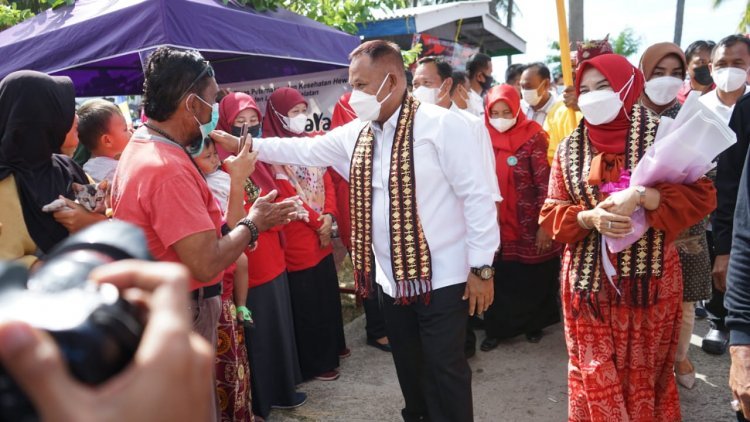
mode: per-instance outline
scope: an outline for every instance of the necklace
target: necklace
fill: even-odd
[[[178,142],[167,133],[165,131],[158,128],[149,123],[144,123],[144,126],[160,135],[166,139],[180,147],[186,154],[198,172],[205,180],[205,176],[195,161],[192,155]]]

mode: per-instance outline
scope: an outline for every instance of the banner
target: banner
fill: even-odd
[[[308,102],[308,120],[306,128],[306,132],[328,131],[330,127],[333,109],[339,98],[351,89],[348,83],[348,68],[296,76],[269,79],[240,83],[225,84],[220,87],[236,92],[245,92],[254,98],[264,115],[268,98],[276,88],[289,87],[298,89]]]
[[[421,42],[422,46],[422,51],[420,54],[420,58],[432,56],[437,56],[441,57],[447,62],[456,70],[465,70],[466,64],[471,56],[480,51],[479,48],[470,46],[471,45],[441,39],[431,35],[425,34],[414,34],[412,43],[412,47]]]

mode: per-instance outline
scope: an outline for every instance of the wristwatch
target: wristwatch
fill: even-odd
[[[251,236],[250,240],[247,245],[252,245],[258,240],[259,236],[259,232],[257,227],[253,221],[246,217],[237,222],[237,226],[243,225],[249,229]]]
[[[635,189],[636,191],[639,195],[639,206],[643,206],[645,202],[646,198],[646,187],[644,186],[636,186]]]
[[[483,280],[489,280],[493,278],[495,271],[493,266],[485,265],[479,268],[475,267],[471,267],[471,272]]]

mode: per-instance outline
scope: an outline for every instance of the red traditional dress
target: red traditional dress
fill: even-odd
[[[566,343],[569,354],[569,421],[649,421],[668,422],[681,420],[678,394],[673,372],[674,359],[680,328],[682,295],[681,272],[678,256],[672,242],[679,233],[698,221],[715,207],[714,190],[710,181],[704,179],[692,185],[657,184],[654,188],[660,192],[660,206],[645,213],[651,229],[631,247],[618,254],[607,254],[618,272],[610,283],[602,267],[600,232],[583,229],[577,221],[578,212],[593,208],[607,196],[598,190],[601,184],[619,180],[622,170],[633,169],[653,140],[659,122],[656,116],[636,103],[643,86],[643,75],[622,57],[613,54],[595,57],[579,68],[577,81],[581,81],[583,71],[590,66],[597,67],[616,92],[622,90],[624,107],[615,120],[605,125],[593,126],[584,121],[561,145],[552,164],[548,196],[540,215],[540,224],[558,241],[566,243],[561,274]],[[622,89],[632,83],[632,90]]]

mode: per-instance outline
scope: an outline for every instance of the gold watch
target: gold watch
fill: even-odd
[[[479,268],[475,267],[471,267],[471,272],[478,277],[483,280],[489,280],[493,278],[495,272],[494,267],[489,265],[485,265]]]

